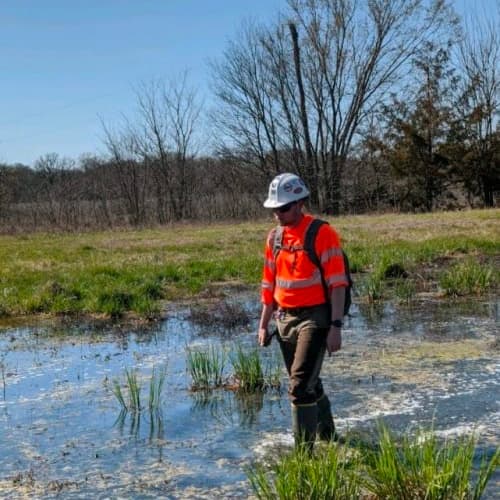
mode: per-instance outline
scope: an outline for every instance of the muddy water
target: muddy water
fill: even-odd
[[[0,497],[17,498],[43,497],[48,498],[248,498],[251,494],[244,470],[256,459],[263,459],[278,446],[291,446],[289,409],[285,377],[283,389],[247,399],[221,389],[208,395],[190,392],[190,380],[186,372],[186,346],[221,343],[229,349],[237,342],[253,345],[258,311],[255,303],[244,302],[252,319],[249,325],[228,333],[191,323],[188,311],[179,309],[164,322],[149,329],[29,326],[0,328]],[[323,382],[334,403],[337,426],[341,432],[358,431],[370,435],[381,417],[398,432],[432,425],[443,436],[476,432],[480,448],[489,451],[499,444],[500,430],[499,394],[500,376],[499,303],[493,300],[468,304],[448,304],[430,301],[410,309],[388,305],[378,309],[357,306],[345,329],[343,351],[324,362]],[[113,379],[124,381],[124,368],[135,368],[142,382],[142,394],[146,407],[148,386],[152,369],[165,367],[167,375],[159,412],[144,410],[136,416],[122,413],[112,390]],[[498,472],[489,485],[486,498],[495,498],[500,492]],[[276,343],[261,353],[266,358],[279,356]]]

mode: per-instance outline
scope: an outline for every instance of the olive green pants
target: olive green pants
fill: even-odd
[[[318,306],[288,309],[279,309],[277,315],[277,323],[279,334],[279,343],[289,377],[289,387],[288,391],[291,402],[295,405],[306,405],[316,403],[324,394],[320,373],[326,349],[326,338],[329,330],[330,316],[329,307],[326,303]]]

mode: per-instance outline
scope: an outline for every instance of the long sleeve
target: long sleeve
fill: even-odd
[[[261,301],[263,304],[270,305],[274,303],[273,295],[275,286],[276,268],[272,247],[272,242],[274,238],[272,230],[267,239],[264,254],[264,261],[261,286]]]

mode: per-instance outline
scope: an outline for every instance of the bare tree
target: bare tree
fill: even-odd
[[[60,157],[57,153],[49,153],[42,156],[36,160],[34,167],[38,179],[38,183],[36,189],[33,193],[33,199],[35,202],[33,215],[37,225],[56,227],[66,227],[73,226],[77,217],[74,209],[77,203],[77,195],[75,179],[71,172],[75,165],[72,159]]]
[[[165,106],[165,110],[169,119],[170,126],[169,137],[174,160],[175,170],[176,190],[172,193],[174,202],[176,219],[181,219],[190,215],[190,209],[192,198],[194,175],[191,175],[190,169],[193,165],[192,161],[197,152],[196,133],[202,107],[197,97],[196,91],[188,86],[186,72],[179,82],[173,82],[165,88],[163,95]]]
[[[224,62],[214,68],[219,83],[216,94],[226,109],[226,131],[238,145],[243,146],[241,139],[246,137],[249,149],[257,144],[262,167],[266,168],[262,161],[268,154],[273,155],[279,144],[286,144],[292,149],[297,146],[304,154],[303,172],[308,179],[314,176],[315,182],[311,186],[320,209],[328,213],[338,213],[342,197],[341,183],[350,149],[360,126],[374,106],[384,99],[389,89],[397,90],[398,79],[402,78],[412,56],[425,40],[437,38],[455,21],[447,4],[444,0],[425,2],[421,0],[375,0],[363,2],[348,0],[289,0],[288,21],[267,30],[260,29],[251,37],[229,47],[224,56]],[[263,131],[289,131],[286,140],[279,134],[263,135]],[[312,173],[308,173],[310,157],[306,151],[313,147]],[[278,118],[289,121],[286,126],[276,126]],[[231,109],[235,118],[228,123]]]
[[[264,29],[249,23],[242,28],[236,41],[231,41],[221,61],[212,63],[212,87],[218,102],[212,116],[217,139],[216,150],[226,158],[234,157],[252,167],[260,174],[270,177],[279,172],[281,166],[280,149],[285,146],[281,141],[279,130],[281,119],[274,90],[274,79],[273,70],[267,59],[268,51],[263,43]]]
[[[172,219],[181,219],[189,214],[189,206],[192,190],[190,183],[191,175],[189,171],[190,161],[195,154],[195,130],[201,109],[194,90],[188,87],[186,73],[180,81],[167,83],[160,80],[141,85],[136,91],[138,114],[133,123],[126,119],[126,128],[118,135],[113,135],[104,127],[107,147],[117,167],[122,187],[129,209],[137,223],[142,223],[146,214],[146,205],[154,199],[157,222],[164,223]]]
[[[2,219],[7,208],[9,203],[9,192],[7,186],[7,175],[8,173],[6,165],[0,165],[0,219]]]
[[[473,193],[481,196],[484,205],[493,207],[495,192],[500,190],[500,172],[496,159],[495,122],[500,114],[500,10],[495,20],[483,21],[472,19],[466,29],[465,35],[460,45],[459,60],[464,79],[464,85],[460,109],[462,115],[460,124],[464,131],[463,138],[463,177],[465,184]]]
[[[116,176],[120,191],[130,223],[135,226],[144,224],[146,220],[146,200],[150,174],[150,169],[148,165],[143,163],[140,149],[137,138],[138,134],[129,122],[127,122],[124,129],[119,132],[112,131],[103,124],[104,136],[104,143],[107,148],[111,158],[110,164],[116,171]]]

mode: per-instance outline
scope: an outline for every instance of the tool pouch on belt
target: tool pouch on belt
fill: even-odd
[[[278,329],[276,328],[271,332],[273,333],[268,333],[268,334],[263,344],[264,347],[266,347],[270,345],[273,337],[276,335],[278,335]]]

